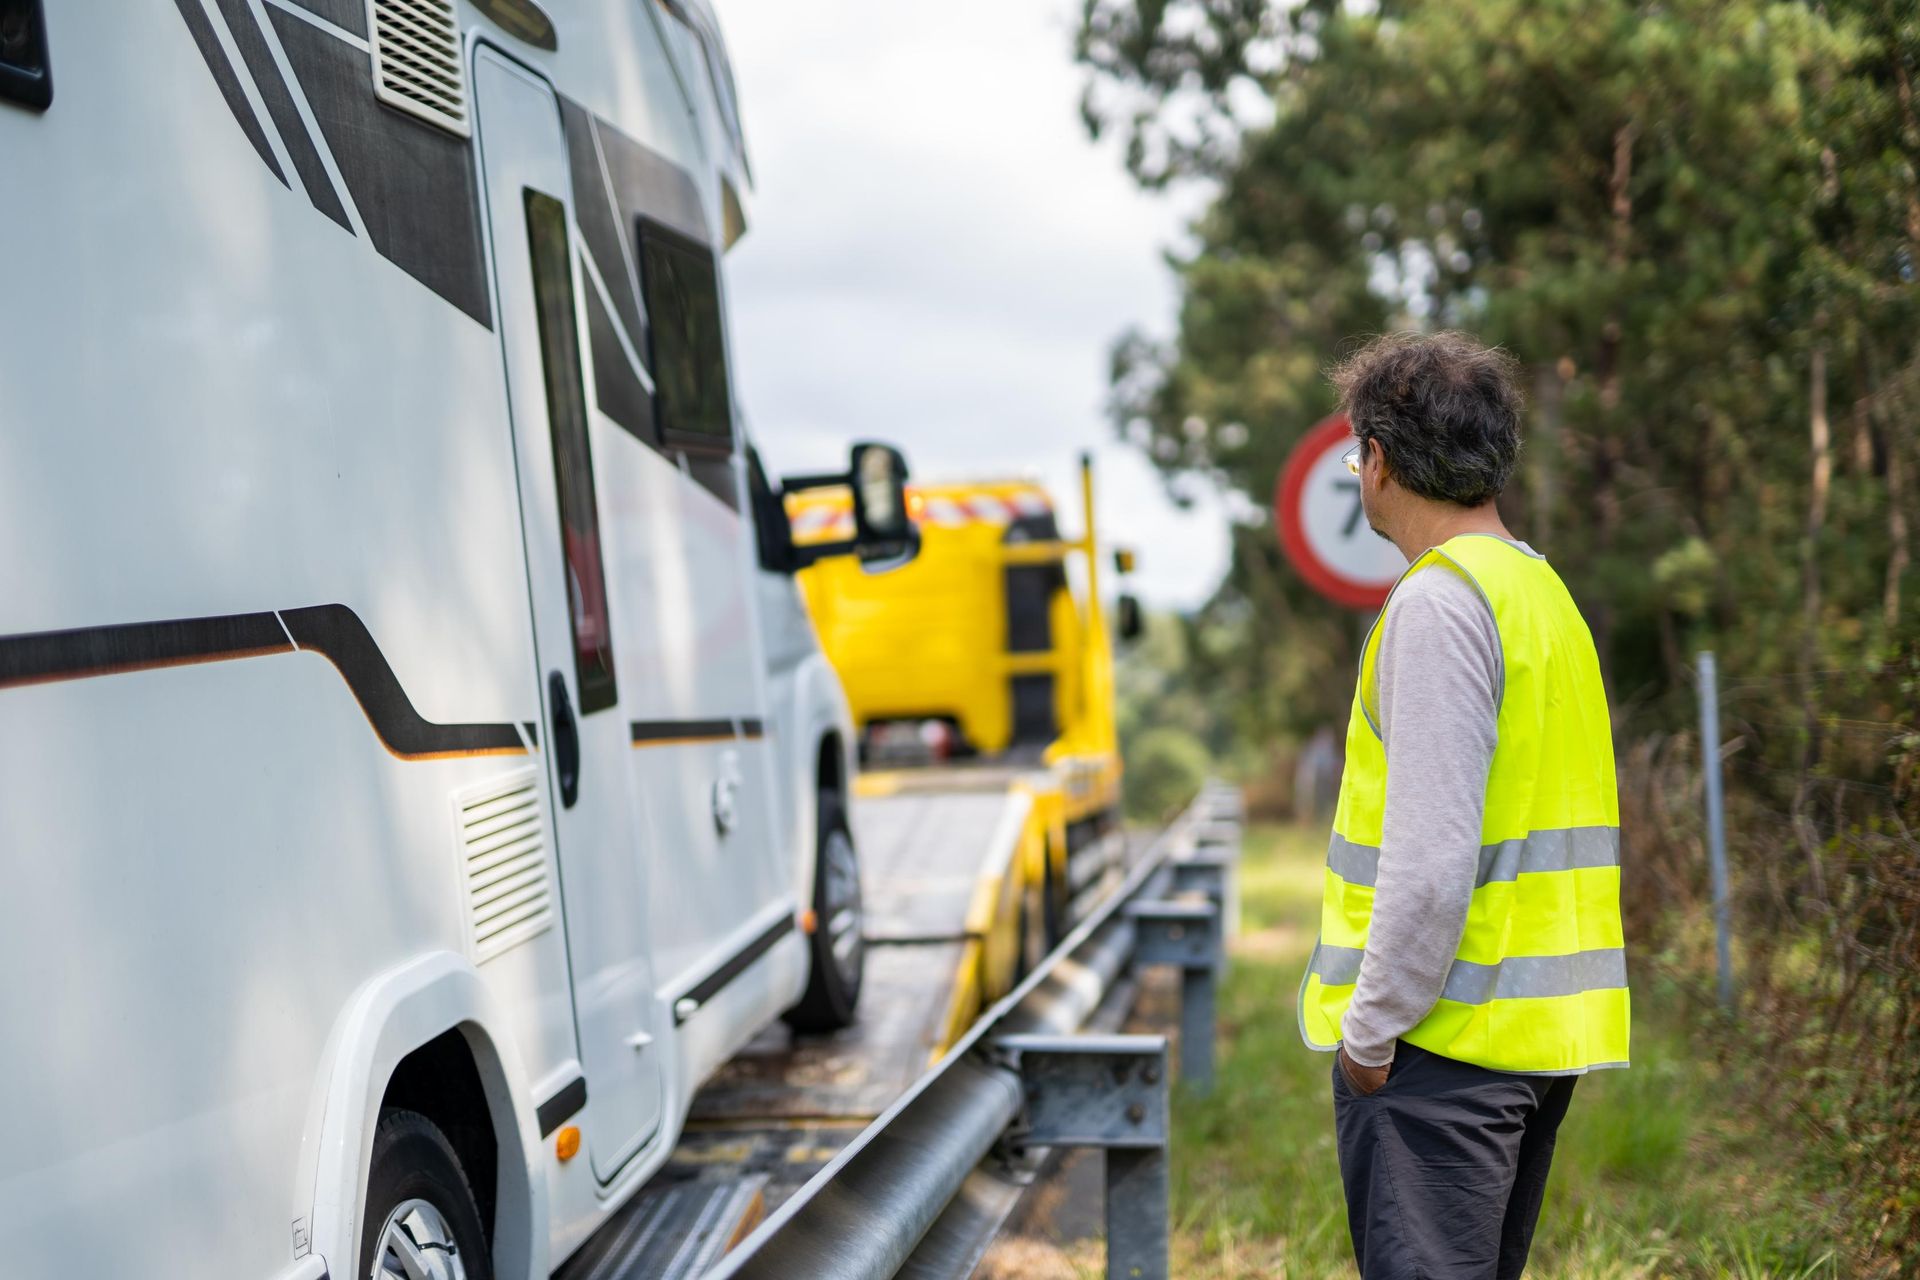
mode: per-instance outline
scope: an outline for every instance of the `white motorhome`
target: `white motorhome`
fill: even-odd
[[[719,257],[743,230],[748,171],[725,53],[705,0],[0,0],[0,1056],[0,1277],[82,1277],[545,1276],[623,1204],[668,1154],[699,1080],[776,1016],[824,1028],[851,1017],[860,975],[858,882],[846,817],[851,740],[844,699],[801,610],[782,504],[748,447],[730,387]],[[909,547],[897,453],[855,449],[864,522],[840,553],[896,557]]]

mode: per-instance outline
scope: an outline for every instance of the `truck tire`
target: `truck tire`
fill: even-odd
[[[1045,850],[1045,868],[1042,884],[1043,909],[1042,914],[1043,954],[1057,946],[1070,930],[1069,920],[1071,897],[1064,868],[1055,868],[1054,845],[1050,837]]]
[[[783,1016],[797,1032],[814,1033],[841,1029],[853,1022],[861,988],[864,963],[863,914],[858,862],[842,799],[835,793],[822,793],[817,808],[816,856],[812,907],[815,926],[808,938],[810,977],[802,999]]]
[[[450,1280],[493,1280],[489,1246],[470,1184],[448,1139],[430,1119],[409,1109],[383,1110],[375,1133],[361,1237],[359,1280],[390,1280],[415,1274],[401,1259],[410,1253],[418,1270]]]

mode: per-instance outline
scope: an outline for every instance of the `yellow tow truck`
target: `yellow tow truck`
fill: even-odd
[[[848,695],[864,759],[855,821],[866,883],[869,945],[956,945],[951,992],[930,1049],[936,1057],[1121,879],[1125,844],[1118,816],[1121,774],[1113,705],[1113,649],[1101,600],[1101,556],[1095,529],[1091,464],[1081,459],[1081,536],[1061,537],[1051,496],[1036,483],[1015,480],[909,486],[908,503],[922,539],[914,562],[880,575],[846,560],[824,560],[801,572],[801,584],[824,648]],[[813,490],[787,498],[796,543],[802,546],[849,537],[853,512],[846,492]],[[1123,593],[1117,621],[1123,639],[1138,631],[1138,607]],[[1114,563],[1122,576],[1132,568],[1131,553],[1118,552]]]

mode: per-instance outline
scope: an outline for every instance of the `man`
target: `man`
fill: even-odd
[[[1591,635],[1561,581],[1541,555],[1509,533],[1494,505],[1517,460],[1521,403],[1512,359],[1456,333],[1380,338],[1343,364],[1333,376],[1359,445],[1349,457],[1369,523],[1411,562],[1364,643],[1329,854],[1320,935],[1300,996],[1301,1035],[1312,1048],[1334,1051],[1334,1121],[1352,1239],[1363,1280],[1520,1280],[1539,1212],[1556,1136],[1579,1074],[1627,1064],[1629,1011],[1619,906],[1618,814],[1609,717]]]

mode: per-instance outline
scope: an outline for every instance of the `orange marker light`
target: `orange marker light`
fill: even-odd
[[[802,933],[811,936],[817,928],[817,916],[813,910],[808,909],[801,912],[799,918],[799,925]]]
[[[575,1126],[566,1126],[558,1131],[555,1148],[558,1159],[563,1162],[570,1160],[579,1152],[581,1139],[580,1130]]]

